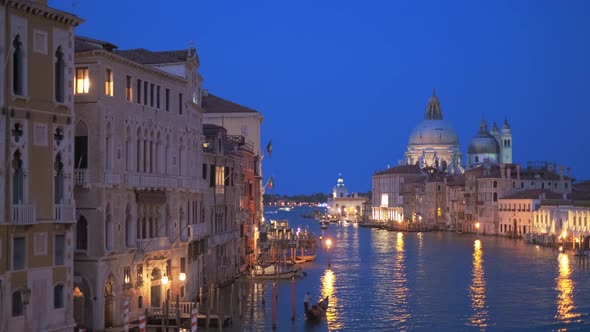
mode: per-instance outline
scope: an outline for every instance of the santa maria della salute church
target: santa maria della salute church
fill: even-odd
[[[432,167],[443,173],[452,174],[462,174],[465,170],[462,161],[462,155],[460,150],[458,137],[452,126],[444,120],[439,100],[434,91],[429,99],[424,118],[415,128],[410,135],[404,161],[405,165],[417,165],[422,169],[426,167]],[[491,131],[489,130],[486,121],[482,119],[479,130],[472,140],[468,148],[467,168],[473,168],[486,162],[497,164],[501,163],[508,164],[512,163],[512,135],[507,119],[500,130],[494,121]]]

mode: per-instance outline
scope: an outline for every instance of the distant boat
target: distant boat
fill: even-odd
[[[290,211],[293,209],[290,207],[281,207],[277,210],[284,211]]]
[[[305,313],[308,320],[316,321],[321,320],[324,316],[325,318],[326,313],[329,303],[329,297],[327,296],[321,301],[316,304],[312,305],[312,307]]]
[[[259,279],[290,279],[293,277],[302,277],[306,275],[302,270],[300,266],[296,264],[292,265],[273,264],[269,264],[264,266],[258,265],[251,271],[251,277]]]

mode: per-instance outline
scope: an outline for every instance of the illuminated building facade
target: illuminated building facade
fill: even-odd
[[[47,1],[0,1],[0,57],[3,63],[0,67],[0,136],[0,177],[0,197],[3,201],[0,205],[0,331],[72,331],[75,325],[72,292],[74,282],[72,248],[75,226],[75,200],[73,192],[74,170],[74,126],[75,120],[72,84],[74,29],[83,22],[80,18],[47,6]]]

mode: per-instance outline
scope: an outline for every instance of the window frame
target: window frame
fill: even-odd
[[[89,94],[90,90],[89,67],[87,66],[81,66],[75,68],[74,90],[74,94],[79,95]]]

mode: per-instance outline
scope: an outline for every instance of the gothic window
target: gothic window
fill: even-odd
[[[77,169],[87,169],[88,151],[88,128],[84,122],[81,121],[77,123],[75,130],[75,149],[74,153],[75,157],[75,166],[73,166]]]
[[[76,225],[76,248],[80,250],[86,250],[87,248],[87,228],[88,226],[87,221],[84,216],[80,216],[80,217]]]
[[[56,156],[54,164],[54,203],[59,204],[63,203],[64,193],[64,174],[63,170],[64,166],[62,160],[61,154],[59,152]]]
[[[21,158],[20,150],[15,150],[13,157],[12,165],[13,171],[13,204],[23,204],[24,198],[24,177],[23,162]]]
[[[107,204],[106,212],[105,229],[105,246],[107,250],[112,250],[113,248],[113,224],[110,205]]]
[[[14,50],[13,55],[13,93],[16,95],[24,95],[24,54],[22,48],[22,43],[20,39],[20,35],[16,35],[13,41],[13,46]]]
[[[133,247],[135,244],[134,237],[135,239],[133,227],[133,222],[130,211],[129,205],[127,205],[126,210],[125,232],[126,238],[126,243],[127,247]]]
[[[64,103],[64,97],[65,83],[64,81],[65,63],[63,59],[63,54],[61,46],[59,46],[55,54],[56,59],[55,66],[55,99],[57,102]]]
[[[112,158],[113,160],[112,151],[112,140],[111,127],[110,123],[107,123],[106,129],[105,146],[105,165],[107,170],[108,170],[112,169],[113,165],[113,163]]]

